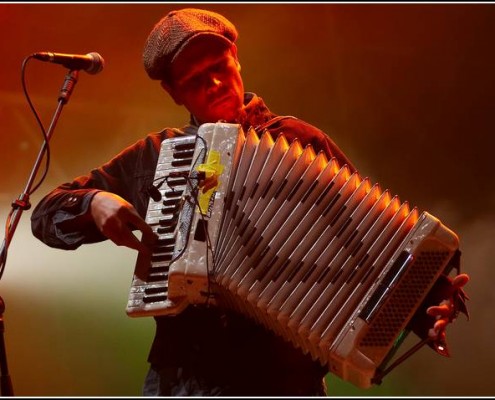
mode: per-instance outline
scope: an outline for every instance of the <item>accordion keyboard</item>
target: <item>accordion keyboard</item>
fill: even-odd
[[[175,232],[178,224],[183,196],[187,186],[187,180],[193,159],[196,141],[196,136],[186,136],[177,138],[165,139],[162,143],[153,184],[150,188],[151,196],[146,217],[146,221],[157,235],[158,239],[153,245],[151,257],[139,253],[128,303],[128,314],[149,315],[156,315],[157,310],[171,306],[168,296],[168,281],[169,267],[174,255],[175,239]]]

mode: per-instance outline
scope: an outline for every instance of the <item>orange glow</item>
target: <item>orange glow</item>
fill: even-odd
[[[360,391],[328,375],[328,391],[331,396],[486,396],[495,393],[491,370],[495,354],[491,330],[485,328],[493,313],[493,240],[495,223],[493,174],[495,69],[495,6],[491,4],[325,4],[201,3],[205,8],[220,12],[236,23],[240,33],[237,45],[246,89],[262,97],[277,115],[292,115],[317,127],[330,136],[363,175],[391,190],[386,194],[391,206],[413,225],[419,214],[395,195],[432,212],[461,234],[464,268],[474,276],[468,287],[474,318],[466,325],[462,319],[452,328],[449,345],[455,355],[447,363],[432,356],[426,346],[394,371],[394,375],[370,391]],[[31,198],[33,208],[48,190],[105,162],[128,145],[166,127],[182,127],[188,122],[190,114],[171,100],[156,81],[148,80],[142,65],[142,47],[152,25],[167,12],[185,5],[177,3],[28,3],[0,4],[1,51],[4,55],[0,77],[0,223],[4,223],[12,201],[22,192],[42,142],[41,132],[27,104],[20,82],[21,64],[26,56],[39,51],[81,54],[97,51],[105,60],[105,70],[93,76],[82,71],[73,94],[58,123],[51,143],[52,159],[46,181]],[[6,303],[6,346],[16,396],[139,396],[147,366],[146,358],[154,331],[154,320],[129,319],[124,312],[135,253],[107,242],[85,246],[73,252],[55,251],[34,238],[30,229],[31,210],[25,212],[12,242],[1,293]],[[53,114],[66,70],[62,66],[31,60],[26,69],[28,91],[46,127]],[[301,156],[303,150],[298,142],[291,147],[284,136],[277,137],[274,146]],[[347,180],[350,171],[330,160],[335,175],[342,167]]]

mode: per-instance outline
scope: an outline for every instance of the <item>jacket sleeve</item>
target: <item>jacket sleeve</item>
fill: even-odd
[[[106,239],[99,231],[94,223],[90,220],[83,223],[75,223],[76,218],[87,213],[92,199],[98,192],[105,191],[117,194],[136,206],[138,185],[142,180],[136,179],[136,171],[143,171],[140,165],[143,157],[143,150],[152,150],[153,144],[148,138],[141,140],[124,150],[107,163],[93,170],[87,175],[77,177],[72,182],[62,184],[42,198],[33,211],[31,218],[31,226],[34,236],[51,247],[70,250],[78,248],[81,244],[99,242]]]

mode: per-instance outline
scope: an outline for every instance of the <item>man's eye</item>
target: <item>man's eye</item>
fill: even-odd
[[[201,86],[202,82],[202,77],[198,75],[198,76],[193,77],[185,82],[184,84],[184,88],[191,89],[197,88]]]
[[[227,69],[228,65],[228,63],[226,62],[221,62],[217,64],[212,68],[213,73],[214,72],[223,72]]]

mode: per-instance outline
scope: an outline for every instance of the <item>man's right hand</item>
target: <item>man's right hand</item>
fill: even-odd
[[[132,205],[120,196],[112,193],[102,191],[97,193],[91,201],[90,210],[91,215],[97,227],[106,237],[119,246],[125,246],[141,252],[150,253],[151,249],[144,243],[153,243],[157,237],[151,228],[140,216]],[[142,242],[131,232],[136,229],[140,230],[143,235],[143,242]]]

